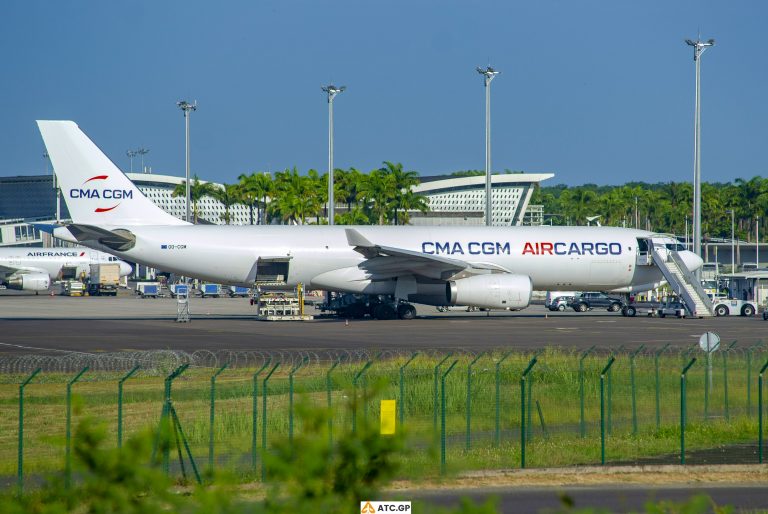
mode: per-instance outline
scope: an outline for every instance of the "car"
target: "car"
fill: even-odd
[[[574,301],[575,296],[559,296],[552,299],[547,307],[551,311],[565,311],[568,306]]]
[[[574,311],[579,312],[584,312],[596,308],[605,308],[610,312],[618,312],[626,305],[622,298],[610,296],[603,292],[586,292],[575,298],[570,304]]]

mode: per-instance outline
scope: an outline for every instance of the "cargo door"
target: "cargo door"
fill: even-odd
[[[289,273],[291,256],[279,257],[261,257],[257,260],[256,273],[256,279],[255,281],[257,286],[283,286],[287,284]]]

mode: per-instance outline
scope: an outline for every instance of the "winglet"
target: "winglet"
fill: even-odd
[[[361,234],[355,229],[347,228],[345,231],[347,239],[349,245],[355,247],[370,248],[376,246],[368,240]]]

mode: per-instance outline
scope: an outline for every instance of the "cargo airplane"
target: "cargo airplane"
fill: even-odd
[[[39,292],[47,290],[53,281],[68,279],[77,279],[90,274],[90,265],[97,264],[118,263],[120,267],[120,276],[128,276],[132,271],[132,267],[127,263],[110,254],[84,247],[38,248],[34,247],[11,247],[0,249],[0,283],[11,289],[33,291]]]
[[[674,237],[633,229],[609,227],[555,227],[539,226],[479,227],[355,226],[239,226],[193,225],[172,216],[150,201],[72,121],[37,121],[73,222],[52,231],[56,237],[112,253],[120,258],[188,276],[233,285],[267,284],[288,289],[301,283],[310,289],[389,296],[400,313],[414,308],[407,301],[435,305],[461,305],[514,310],[528,307],[533,290],[564,289],[572,290],[643,291],[665,283],[661,271],[648,259],[649,249],[676,251],[691,272],[702,265],[701,258],[684,249]]]

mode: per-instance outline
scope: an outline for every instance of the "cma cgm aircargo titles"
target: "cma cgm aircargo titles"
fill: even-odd
[[[300,282],[310,289],[392,296],[396,301],[440,305],[463,305],[500,309],[521,309],[528,306],[532,291],[554,289],[624,291],[647,290],[665,283],[661,271],[648,258],[648,251],[676,251],[691,272],[702,265],[701,258],[683,248],[676,239],[641,230],[609,227],[426,227],[404,226],[235,226],[193,225],[176,218],[154,205],[72,121],[37,121],[73,222],[51,230],[56,237],[115,254],[120,258],[188,276],[224,283],[249,287],[260,281],[279,282],[289,289]]]

